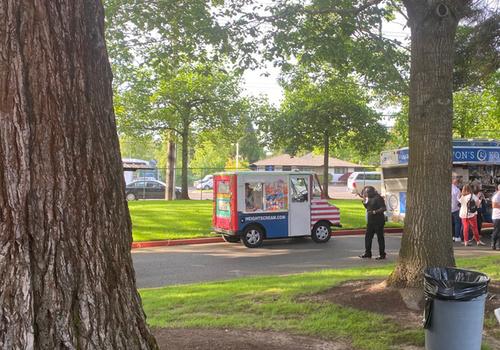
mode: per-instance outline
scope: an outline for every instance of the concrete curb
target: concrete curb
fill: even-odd
[[[217,243],[224,242],[224,239],[221,237],[208,237],[210,238],[187,239],[171,240],[159,241],[137,242],[132,243],[132,249],[146,248],[164,246],[172,246],[181,245],[196,244]],[[362,229],[363,230],[346,230],[332,231],[332,236],[340,236],[349,235],[364,234],[366,230]],[[386,228],[383,233],[401,233],[403,230],[403,228]]]

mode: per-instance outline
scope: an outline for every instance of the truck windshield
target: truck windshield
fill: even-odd
[[[308,200],[308,192],[307,179],[303,178],[293,178],[291,179],[292,189],[292,202],[304,202]]]

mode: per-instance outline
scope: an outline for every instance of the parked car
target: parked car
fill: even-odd
[[[213,178],[210,179],[205,181],[203,180],[197,183],[195,187],[199,190],[201,189],[205,190],[212,189],[213,187]]]
[[[362,195],[361,193],[364,187],[369,186],[373,186],[380,194],[381,188],[381,172],[353,172],[349,177],[347,183],[347,190],[354,194]]]
[[[195,181],[193,182],[193,186],[197,189],[202,189],[201,184],[205,185],[206,184],[211,180],[212,180],[212,188],[213,186],[213,175],[207,175],[200,181],[201,180]],[[205,188],[208,189],[210,188]],[[203,189],[205,189],[204,187]]]
[[[140,199],[165,199],[165,194],[166,184],[162,182],[157,180],[143,179],[139,179],[127,184],[126,189],[126,197],[128,201],[132,201]],[[181,194],[181,187],[175,187],[175,199],[179,198]]]

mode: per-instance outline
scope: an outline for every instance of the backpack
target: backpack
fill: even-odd
[[[472,194],[470,199],[467,204],[467,208],[469,213],[475,213],[480,209],[476,206],[476,202],[472,199]]]

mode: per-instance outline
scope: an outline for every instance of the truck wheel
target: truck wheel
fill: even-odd
[[[331,237],[331,228],[329,223],[323,222],[319,222],[317,223],[316,223],[312,230],[311,235],[312,240],[316,242],[317,243],[324,243],[328,242]]]
[[[253,248],[257,247],[262,243],[264,236],[264,234],[261,228],[257,226],[251,226],[244,229],[243,234],[241,238],[242,243],[247,247],[249,248]]]
[[[225,241],[229,243],[236,243],[240,242],[240,238],[239,236],[231,235],[227,235],[223,234],[222,237],[224,240]]]
[[[129,193],[126,195],[126,199],[129,201],[135,201],[136,199],[136,197],[134,193]]]

